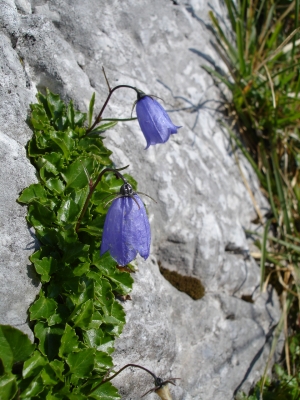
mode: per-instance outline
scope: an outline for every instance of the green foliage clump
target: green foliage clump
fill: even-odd
[[[231,126],[237,127],[238,135],[233,132],[228,124],[223,124],[227,128],[232,140],[233,148],[238,147],[254,168],[260,181],[262,190],[270,202],[271,210],[264,215],[256,203],[249,185],[248,189],[258,216],[257,222],[265,226],[263,235],[248,231],[247,234],[255,239],[255,243],[260,251],[261,287],[263,291],[269,283],[273,284],[280,296],[283,312],[275,333],[268,364],[271,358],[281,331],[284,330],[286,342],[284,363],[286,370],[276,366],[276,379],[268,383],[266,376],[267,365],[262,379],[257,386],[255,393],[248,399],[300,399],[299,321],[300,277],[300,172],[300,106],[299,23],[300,1],[232,0],[225,0],[230,28],[227,31],[214,14],[210,12],[217,49],[228,69],[227,73],[218,68],[203,67],[218,81],[224,83],[231,93],[231,98],[226,98],[227,117]]]
[[[0,391],[2,400],[24,399],[71,400],[91,399],[112,400],[121,397],[109,381],[100,386],[104,377],[113,366],[111,355],[114,350],[114,340],[122,331],[126,315],[114,295],[127,295],[131,290],[133,281],[129,273],[118,270],[116,263],[107,253],[100,258],[99,251],[101,237],[106,211],[103,205],[103,199],[120,187],[120,181],[111,173],[105,175],[94,191],[80,225],[76,225],[92,185],[103,168],[113,165],[109,157],[111,153],[103,144],[100,132],[113,126],[115,122],[103,125],[90,132],[83,126],[87,115],[74,110],[72,102],[66,107],[59,97],[47,91],[46,97],[38,92],[38,103],[31,105],[32,111],[30,121],[34,134],[28,145],[28,156],[38,172],[39,183],[33,184],[24,190],[18,199],[20,203],[28,205],[27,221],[34,229],[41,246],[30,258],[42,283],[39,295],[28,311],[35,337],[35,345],[31,344],[27,336],[13,328],[5,326],[0,327]],[[91,127],[94,95],[90,104],[89,123]],[[130,176],[125,176],[135,188],[137,183]]]

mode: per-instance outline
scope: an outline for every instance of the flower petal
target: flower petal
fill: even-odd
[[[150,247],[150,227],[144,206],[139,196],[135,195],[135,198],[140,207],[140,209],[136,203],[131,197],[123,197],[114,200],[108,211],[104,226],[100,253],[101,255],[108,251],[109,251],[112,257],[116,260],[119,265],[126,265],[136,258],[137,252],[146,259],[149,255]]]
[[[147,149],[150,145],[154,145],[160,143],[165,143],[169,138],[171,134],[175,134],[180,127],[173,124],[164,108],[155,100],[149,96],[145,96],[138,100],[136,107],[136,111],[138,120],[142,131],[146,139],[147,143]]]

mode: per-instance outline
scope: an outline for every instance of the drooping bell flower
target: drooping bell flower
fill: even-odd
[[[138,98],[136,104],[136,112],[139,124],[142,131],[146,139],[147,145],[146,150],[150,145],[154,145],[160,143],[165,143],[169,138],[171,134],[175,134],[180,127],[173,124],[167,113],[161,105],[155,100],[150,96],[145,95],[144,93],[139,91],[138,94]]]
[[[120,190],[120,195],[114,199],[107,213],[104,226],[100,251],[101,255],[108,251],[120,266],[125,266],[136,258],[138,252],[145,260],[149,257],[151,237],[150,226],[144,205],[141,199],[133,190],[131,185],[126,182],[122,186]]]

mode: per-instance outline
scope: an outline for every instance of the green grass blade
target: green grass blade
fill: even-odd
[[[238,51],[239,65],[240,69],[239,71],[241,75],[244,75],[245,71],[245,63],[244,44],[243,46],[244,38],[244,30],[243,28],[241,19],[238,18],[237,20],[236,27],[236,34]]]
[[[222,29],[218,21],[214,15],[212,11],[210,11],[209,14],[210,17],[212,22],[218,33],[219,37],[222,41],[224,43],[225,49],[228,55],[229,57],[230,55],[231,60],[236,63],[238,59],[236,49],[235,49],[227,38]]]
[[[259,169],[256,163],[242,143],[237,137],[228,125],[222,121],[220,121],[220,124],[225,127],[230,135],[251,165],[252,167],[255,171],[262,185],[265,186],[265,178],[264,176]]]
[[[270,203],[273,214],[277,222],[278,222],[278,214],[277,209],[275,205],[273,194],[272,186],[271,181],[270,166],[267,160],[266,154],[263,145],[259,148],[261,149],[261,153],[263,164],[265,169],[266,181],[269,198]]]
[[[214,77],[215,77],[222,82],[231,90],[233,89],[233,84],[227,79],[223,76],[211,68],[205,65],[201,65],[201,67],[205,70],[211,75]]]
[[[261,267],[260,282],[260,290],[262,291],[263,286],[264,282],[265,274],[265,263],[267,255],[266,242],[267,244],[267,237],[271,221],[272,220],[268,220],[265,226],[263,237],[262,245],[261,250],[260,269]]]
[[[236,22],[237,10],[233,1],[231,0],[225,0],[225,2],[227,9],[228,13],[232,28],[233,31],[236,32]]]
[[[272,148],[271,153],[271,157],[276,186],[279,199],[283,214],[284,224],[286,228],[286,233],[290,233],[291,229],[290,228],[290,222],[287,210],[287,206],[284,194],[283,184],[282,183],[282,179],[279,172],[279,166],[278,159],[276,151],[276,149]]]

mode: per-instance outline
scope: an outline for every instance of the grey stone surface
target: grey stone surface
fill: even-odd
[[[18,0],[0,1],[1,66],[0,91],[2,105],[0,113],[1,147],[1,275],[2,281],[0,322],[13,324],[26,331],[26,311],[38,291],[38,284],[28,269],[28,258],[35,244],[24,219],[26,210],[15,202],[19,192],[36,179],[32,167],[26,157],[24,147],[31,134],[25,120],[36,90],[46,88],[61,94],[66,101],[72,98],[80,109],[85,110],[92,93],[96,90],[96,109],[100,107],[108,94],[101,68],[104,64],[111,85],[127,84],[139,87],[143,91],[162,97],[174,123],[183,127],[166,144],[154,146],[144,151],[145,141],[137,122],[121,123],[113,130],[107,132],[106,145],[114,151],[113,160],[118,167],[130,164],[129,172],[138,180],[140,189],[158,200],[158,204],[146,201],[153,233],[151,259],[146,262],[139,260],[132,300],[124,304],[127,314],[127,324],[116,344],[115,360],[117,367],[130,363],[139,363],[163,377],[173,376],[182,378],[171,391],[176,399],[230,400],[238,388],[248,389],[263,371],[268,354],[270,336],[279,316],[279,304],[275,293],[258,294],[259,268],[250,256],[244,228],[253,228],[256,215],[250,195],[244,184],[228,141],[218,122],[223,116],[219,111],[221,96],[211,79],[199,66],[209,60],[222,64],[210,43],[211,34],[207,28],[209,6],[206,1],[116,1]],[[138,399],[154,382],[138,370],[122,373],[115,381],[124,399]],[[205,288],[205,297],[195,300],[172,286],[159,272],[158,265],[183,276],[197,278]],[[135,96],[133,92],[122,89],[114,94],[104,117],[129,117]],[[263,214],[269,206],[259,190],[259,183],[249,164],[241,156],[240,166]],[[225,15],[217,0],[211,4],[220,15]],[[147,397],[154,400],[158,395],[152,394]]]

